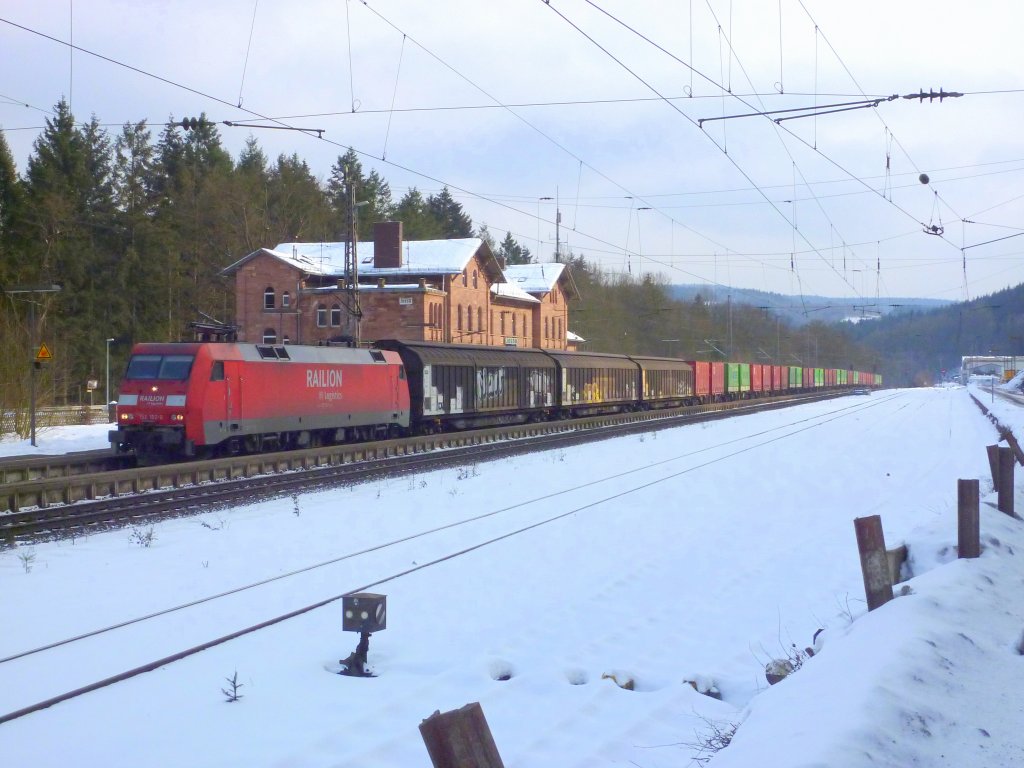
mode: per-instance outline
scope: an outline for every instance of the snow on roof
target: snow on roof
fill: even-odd
[[[482,244],[480,238],[462,238],[458,239],[414,241],[402,241],[402,267],[376,268],[374,264],[374,241],[358,242],[356,250],[359,274],[366,276],[386,276],[406,274],[456,274],[462,272]],[[309,273],[327,276],[344,274],[345,242],[291,242],[279,244],[267,251]]]
[[[504,273],[508,282],[517,286],[528,293],[544,293],[549,292],[553,289],[565,268],[565,264],[549,262],[538,264],[512,265],[505,268]]]
[[[531,303],[535,303],[539,304],[540,300],[531,295],[514,283],[510,281],[505,283],[496,283],[491,285],[490,290],[492,294],[499,298],[513,299]],[[506,280],[508,278],[506,273]]]

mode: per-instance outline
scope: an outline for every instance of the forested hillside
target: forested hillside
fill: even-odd
[[[994,294],[944,308],[927,311],[916,311],[882,318],[849,327],[851,338],[877,351],[884,361],[891,381],[906,384],[933,384],[944,369],[948,374],[959,370],[962,355],[1011,355],[1024,353],[1024,284]]]

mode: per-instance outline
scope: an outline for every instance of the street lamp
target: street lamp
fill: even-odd
[[[109,409],[110,397],[110,344],[115,340],[112,338],[106,338],[106,393],[104,406]]]

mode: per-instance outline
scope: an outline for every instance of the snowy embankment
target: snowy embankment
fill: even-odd
[[[963,388],[885,392],[490,463],[279,499],[155,525],[149,547],[125,530],[1,551],[0,715],[342,592],[409,571],[372,589],[388,595],[388,628],[371,639],[369,660],[378,678],[344,679],[325,671],[354,649],[357,635],[342,633],[338,602],[130,680],[0,725],[5,764],[48,766],[429,766],[417,727],[430,713],[480,701],[507,768],[630,765],[665,768],[704,758],[713,733],[736,734],[710,765],[766,768],[803,766],[1016,765],[1024,763],[1020,730],[1024,684],[1024,531],[1020,522],[995,511],[985,448],[997,435]],[[867,614],[852,520],[881,514],[888,546],[908,544],[911,579],[897,587],[897,599]],[[980,478],[982,557],[956,561],[956,482],[960,478]],[[9,655],[276,576],[276,581],[11,662]],[[768,687],[764,666],[813,644],[818,651],[781,683]],[[236,670],[243,698],[229,705],[220,691]],[[719,689],[722,701],[699,694],[687,681]],[[620,689],[610,677],[633,680],[633,690]]]

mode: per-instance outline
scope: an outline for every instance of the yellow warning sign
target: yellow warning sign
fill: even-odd
[[[40,346],[36,354],[35,359],[37,361],[47,361],[52,360],[52,355],[45,342],[40,344]]]

